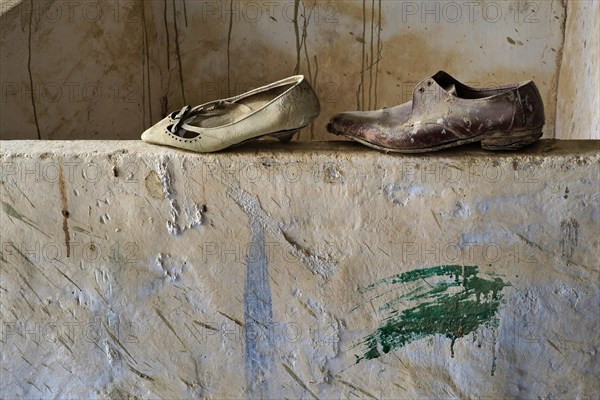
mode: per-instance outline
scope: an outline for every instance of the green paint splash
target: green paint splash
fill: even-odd
[[[477,266],[445,265],[419,269],[400,274],[381,280],[359,290],[363,294],[384,288],[387,299],[390,293],[400,291],[404,293],[396,295],[377,309],[387,314],[380,327],[374,332],[366,336],[357,346],[361,345],[367,348],[362,355],[356,355],[356,362],[366,359],[373,359],[416,340],[435,335],[443,335],[451,340],[451,355],[454,356],[454,344],[457,339],[476,331],[480,326],[497,324],[497,312],[502,300],[501,290],[509,284],[494,276],[483,278],[478,276],[479,271]],[[375,294],[367,303],[383,295]]]

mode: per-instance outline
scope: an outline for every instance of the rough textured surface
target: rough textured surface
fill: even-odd
[[[475,147],[416,157],[387,155],[348,143],[278,145],[256,144],[217,154],[201,155],[133,142],[14,142],[1,142],[1,192],[0,315],[2,327],[0,397],[11,398],[361,398],[595,398],[600,388],[598,308],[600,304],[598,248],[600,151],[597,142],[542,142],[520,153],[488,153]]]
[[[144,81],[142,29],[139,2],[127,1],[88,1],[22,0],[17,5],[0,3],[0,75],[2,95],[0,106],[0,139],[18,139],[82,139],[107,138],[114,139],[139,138],[147,120],[143,107],[147,94],[142,90]]]
[[[585,130],[591,139],[600,139],[600,70],[598,63],[600,55],[600,0],[580,0],[567,2],[567,14],[565,42],[562,60],[558,90],[556,138],[561,139],[581,138],[581,130]]]
[[[565,7],[562,1],[378,1],[343,0],[325,1],[303,0],[265,1],[215,0],[204,1],[182,0],[144,1],[82,0],[77,1],[23,0],[13,7],[1,2],[0,78],[2,85],[0,137],[6,139],[72,139],[137,139],[144,130],[161,119],[167,112],[246,91],[300,72],[305,74],[321,99],[322,113],[311,128],[303,130],[300,139],[336,140],[322,129],[332,115],[341,111],[366,110],[392,106],[408,101],[417,83],[441,69],[474,86],[486,87],[533,79],[540,89],[547,111],[545,137],[554,138],[555,104],[564,31]],[[581,59],[577,50],[572,59]],[[581,133],[588,133],[590,128],[583,127]]]

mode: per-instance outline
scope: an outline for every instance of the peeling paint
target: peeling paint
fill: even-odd
[[[168,232],[173,236],[177,236],[187,230],[202,225],[203,221],[202,207],[191,201],[186,195],[184,199],[183,207],[181,207],[175,187],[170,159],[167,157],[161,157],[157,166],[158,174],[162,188],[164,197],[169,203],[169,218],[166,223]],[[151,174],[149,174],[147,184],[153,187]]]

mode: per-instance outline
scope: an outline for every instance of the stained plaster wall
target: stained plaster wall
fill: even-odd
[[[556,137],[562,139],[579,138],[586,131],[590,138],[600,139],[600,2],[596,0],[569,1],[567,5],[566,39],[561,66],[557,104],[557,120]]]
[[[175,0],[137,2],[108,0],[69,2],[42,0],[2,1],[1,71],[2,91],[0,134],[2,138],[85,139],[136,139],[142,131],[166,113],[187,103],[195,104],[237,93],[298,72],[306,75],[318,92],[322,105],[322,113],[313,126],[300,134],[302,140],[327,140],[335,138],[324,131],[323,127],[334,112],[395,105],[408,100],[415,84],[428,75],[442,69],[473,85],[484,87],[534,78],[541,91],[547,111],[546,137],[554,137],[557,89],[565,20],[565,5],[560,1],[479,1],[475,2],[363,1],[207,1]],[[590,137],[583,120],[580,131],[570,137]],[[578,31],[577,35],[590,35],[589,28]],[[597,38],[589,38],[589,46],[598,42]]]
[[[0,398],[155,399],[212,398],[395,399],[595,398],[600,390],[598,248],[600,153],[586,141],[544,142],[518,153],[489,153],[477,148],[407,158],[367,151],[352,143],[303,143],[295,147],[251,145],[232,153],[195,154],[138,142],[12,141],[3,145],[0,202]]]

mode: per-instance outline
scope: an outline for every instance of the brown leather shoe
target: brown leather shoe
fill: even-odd
[[[489,150],[509,150],[518,149],[534,142],[542,136],[542,128],[545,121],[543,104],[537,88],[532,81],[523,82],[495,88],[472,88],[460,82],[441,70],[431,77],[420,82],[415,88],[412,101],[392,108],[365,112],[347,112],[335,115],[327,126],[329,132],[347,137],[374,148],[385,151],[415,153],[439,150],[479,141],[483,148]]]

